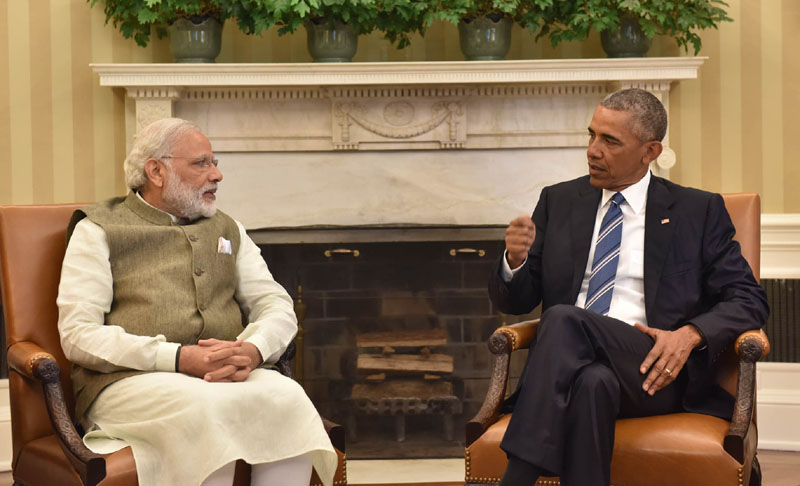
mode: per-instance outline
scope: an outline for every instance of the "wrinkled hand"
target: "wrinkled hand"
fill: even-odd
[[[684,366],[694,348],[701,344],[702,337],[698,330],[692,325],[688,324],[674,331],[667,331],[651,328],[636,322],[635,327],[652,338],[655,342],[652,348],[640,366],[640,374],[648,374],[641,387],[651,396],[671,383],[675,380]]]
[[[233,382],[246,380],[251,370],[258,366],[261,362],[260,352],[253,344],[240,341],[223,341],[215,339],[199,340],[198,345],[182,347],[180,356],[179,372],[202,378],[207,381],[214,382]]]
[[[519,216],[511,221],[505,233],[505,239],[508,263],[511,269],[517,268],[525,261],[533,243],[535,238],[535,227],[533,222],[529,216]]]

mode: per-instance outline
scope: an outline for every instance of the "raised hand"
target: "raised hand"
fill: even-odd
[[[505,233],[505,239],[508,263],[511,269],[519,267],[526,259],[535,238],[535,227],[532,220],[529,216],[519,216],[511,221]]]

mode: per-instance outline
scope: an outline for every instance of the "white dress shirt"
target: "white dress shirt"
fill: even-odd
[[[647,326],[644,298],[644,282],[643,277],[644,255],[645,215],[648,189],[651,178],[649,170],[644,177],[621,192],[625,200],[620,206],[623,216],[622,237],[620,253],[610,309],[608,315],[632,325],[637,322]],[[597,211],[591,245],[583,281],[575,305],[584,309],[587,295],[597,236],[602,220],[610,205],[615,192],[604,189]],[[515,273],[523,267],[524,263],[512,271],[504,255],[501,272],[504,280],[509,283]]]
[[[110,312],[113,296],[113,280],[109,258],[109,249],[104,229],[85,218],[76,225],[65,254],[58,294],[59,319],[58,324],[62,347],[68,359],[87,368],[103,372],[131,369],[138,370],[175,371],[175,360],[178,343],[167,342],[164,335],[140,336],[128,333],[123,328],[104,324],[105,314]],[[260,254],[260,250],[247,235],[243,226],[237,221],[241,242],[236,258],[235,277],[236,283],[235,298],[249,318],[249,324],[237,338],[257,346],[263,359],[268,362],[276,362],[298,331],[291,298],[273,278]]]

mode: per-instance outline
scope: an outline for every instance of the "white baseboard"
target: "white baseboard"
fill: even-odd
[[[800,363],[765,363],[757,363],[757,418],[760,449],[800,451]]]
[[[9,379],[0,379],[0,471],[11,471],[11,466],[13,453],[12,444],[11,418],[9,394]]]

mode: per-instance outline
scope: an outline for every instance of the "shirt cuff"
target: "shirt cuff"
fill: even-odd
[[[507,283],[511,281],[518,271],[523,267],[527,260],[527,256],[521,265],[514,269],[511,269],[507,259],[507,252],[505,250],[502,258],[501,273],[502,280]]]
[[[179,343],[165,342],[159,343],[156,355],[155,371],[162,371],[173,372],[177,371],[176,366],[176,354],[180,345]]]

